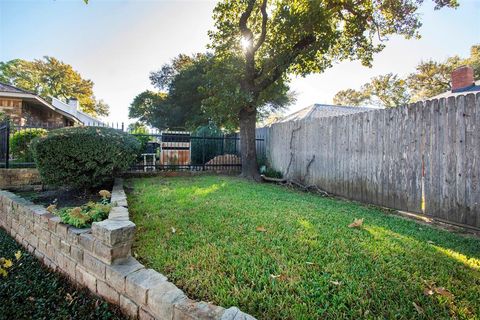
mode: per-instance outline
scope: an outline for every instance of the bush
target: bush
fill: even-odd
[[[47,135],[47,130],[39,128],[33,128],[31,129],[26,129],[20,130],[15,132],[10,139],[10,151],[14,159],[18,160],[22,162],[33,162],[33,155],[30,146],[32,140],[38,137],[42,137]]]
[[[71,127],[50,131],[47,136],[36,139],[31,143],[35,161],[43,182],[50,185],[83,188],[91,188],[100,186],[126,170],[136,158],[140,145],[137,139],[128,134],[111,128],[91,127]]]

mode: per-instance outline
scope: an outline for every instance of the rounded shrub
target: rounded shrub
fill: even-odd
[[[32,142],[32,148],[35,161],[43,182],[50,185],[80,188],[89,188],[98,187],[129,168],[140,150],[140,144],[137,139],[128,134],[112,128],[92,127],[71,127],[54,130],[48,133],[47,136],[36,139]]]
[[[14,132],[10,139],[10,151],[14,159],[23,162],[29,162],[33,161],[33,155],[30,146],[32,140],[38,137],[42,137],[47,135],[47,130],[40,128],[32,128],[30,129],[24,129]]]

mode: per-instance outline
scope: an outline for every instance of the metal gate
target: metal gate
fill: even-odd
[[[9,121],[5,121],[0,123],[0,168],[9,168],[9,148],[10,128],[10,123]]]

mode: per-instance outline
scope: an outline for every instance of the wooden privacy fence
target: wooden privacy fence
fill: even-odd
[[[331,193],[357,200],[397,209],[426,214],[439,219],[480,228],[480,94],[468,95],[416,103],[398,108],[377,110],[349,115],[274,124],[269,128],[268,151],[269,161],[273,168],[282,171],[287,178],[298,180],[309,185],[315,185]]]

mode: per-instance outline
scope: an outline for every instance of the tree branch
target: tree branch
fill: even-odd
[[[260,8],[262,15],[262,21],[261,32],[260,36],[258,40],[253,48],[253,52],[256,52],[265,41],[266,38],[267,28],[268,15],[266,10],[267,0],[263,0],[262,4]]]
[[[248,28],[247,23],[248,20],[252,13],[255,2],[255,0],[250,0],[246,9],[242,14],[239,21],[239,26],[242,36],[246,37],[247,38],[252,39],[253,35],[252,31]]]
[[[273,67],[269,75],[260,82],[256,87],[257,91],[260,92],[262,91],[278,80],[287,69],[296,57],[301,54],[303,50],[307,49],[308,47],[316,42],[316,38],[312,33],[300,39],[297,43],[293,45],[291,49],[286,52],[285,55],[278,64]]]

